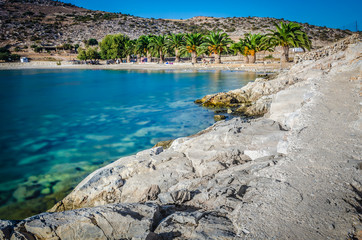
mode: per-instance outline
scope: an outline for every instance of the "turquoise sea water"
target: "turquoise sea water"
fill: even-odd
[[[255,78],[255,73],[220,71],[126,71],[104,70],[10,70],[0,72],[0,219],[13,219],[26,217],[44,211],[67,194],[84,176],[99,167],[119,158],[153,146],[156,142],[193,134],[213,124],[213,111],[201,107],[193,103],[195,99],[200,98],[207,94],[239,88]]]

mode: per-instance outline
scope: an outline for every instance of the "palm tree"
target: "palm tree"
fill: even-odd
[[[197,62],[197,56],[202,50],[202,45],[204,38],[202,34],[200,33],[189,33],[184,36],[185,41],[185,45],[183,47],[182,45],[182,50],[187,52],[190,53],[191,53],[192,61],[193,64]]]
[[[287,23],[280,22],[280,27],[278,24],[274,23],[276,30],[268,30],[272,32],[267,34],[269,43],[275,46],[282,46],[281,62],[289,62],[289,49],[292,45],[292,47],[300,47],[304,49],[310,50],[311,46],[311,42],[308,37],[306,33],[302,30],[302,26],[296,23],[291,22]]]
[[[124,46],[124,52],[126,56],[127,62],[128,63],[130,63],[131,58],[131,54],[133,54],[135,49],[136,41],[134,40],[127,39],[129,40],[125,41]]]
[[[184,44],[184,34],[172,34],[168,36],[167,37],[168,41],[167,44],[169,48],[174,49],[175,53],[175,61],[176,63],[180,62],[180,54],[181,48]]]
[[[151,62],[152,59],[150,58],[152,58],[151,49],[149,45],[149,44],[151,40],[154,36],[155,35],[153,35],[149,34],[151,35],[146,35],[144,40],[145,44],[145,46],[147,43],[147,47],[146,45],[145,48],[146,52],[147,61]]]
[[[235,54],[240,54],[244,56],[244,61],[245,63],[249,63],[249,59],[248,57],[249,53],[249,49],[248,49],[246,41],[240,37],[239,42],[231,44],[230,49],[232,49],[233,50]]]
[[[134,49],[134,54],[136,54],[138,64],[139,63],[141,62],[141,57],[144,53],[144,41],[143,43],[144,36],[141,36],[136,40],[135,45],[133,51]]]
[[[164,35],[160,35],[158,36],[154,36],[150,39],[150,43],[149,43],[148,47],[152,48],[152,50],[156,53],[158,53],[160,58],[160,62],[161,64],[164,63],[164,54],[167,50],[166,40],[166,36]]]
[[[273,48],[266,39],[265,35],[258,34],[254,34],[248,33],[250,34],[245,37],[245,41],[247,48],[248,46],[248,54],[252,56],[250,63],[255,63],[256,61],[256,53],[260,51],[273,51]]]
[[[228,45],[232,43],[232,41],[226,33],[222,33],[220,31],[216,32],[211,32],[205,37],[205,41],[202,46],[208,47],[207,48],[211,54],[213,53],[215,57],[215,63],[219,64],[220,62],[221,64],[221,53],[226,52],[228,52]]]
[[[149,60],[151,57],[150,49],[149,45],[150,43],[150,39],[154,36],[150,35],[141,35],[137,40],[136,44],[135,51],[137,55],[138,63],[140,60],[141,55],[147,56],[147,60]]]

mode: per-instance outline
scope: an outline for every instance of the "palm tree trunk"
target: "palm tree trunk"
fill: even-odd
[[[147,51],[147,62],[151,62],[152,61],[152,57],[150,51]]]
[[[179,50],[177,49],[175,49],[175,56],[176,54],[175,59],[175,63],[181,62],[180,61]]]
[[[247,65],[249,62],[249,60],[248,55],[244,55],[244,61]]]
[[[129,55],[127,55],[127,63],[130,63],[131,61],[131,56]]]
[[[253,53],[255,54],[250,56],[252,56],[250,62],[251,63],[255,63],[256,61],[256,53]]]
[[[162,50],[159,51],[160,57],[160,64],[163,64],[164,62],[164,58]]]
[[[137,54],[137,62],[140,63],[141,61],[141,55],[139,54]]]
[[[191,52],[192,59],[192,63],[194,64],[197,63],[197,57],[196,52]]]
[[[238,60],[242,60],[242,54],[238,52],[237,54],[238,58]]]
[[[215,57],[215,62],[216,64],[220,64],[221,62],[221,56],[220,55],[215,53],[214,55]]]
[[[281,58],[281,62],[282,62],[284,63],[289,61],[289,46],[283,46],[282,49],[283,50],[282,53]]]

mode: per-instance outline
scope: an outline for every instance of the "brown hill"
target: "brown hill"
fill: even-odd
[[[35,44],[48,46],[66,43],[76,44],[90,38],[102,39],[105,35],[110,34],[121,33],[126,34],[132,38],[136,38],[144,34],[162,34],[186,32],[206,32],[210,30],[221,30],[227,32],[234,41],[241,37],[246,33],[266,33],[268,28],[273,28],[273,23],[286,20],[272,18],[250,17],[216,18],[199,16],[184,20],[160,19],[138,17],[127,14],[87,10],[73,5],[51,0],[0,0],[0,47],[7,45],[23,47]],[[312,38],[314,46],[322,46],[329,42],[338,40],[352,33],[348,31],[328,28],[311,25],[303,23],[305,30]]]

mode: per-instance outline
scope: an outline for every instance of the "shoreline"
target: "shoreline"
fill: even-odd
[[[169,64],[146,63],[138,64],[126,64],[96,65],[88,65],[84,64],[78,65],[63,63],[58,66],[56,62],[40,61],[33,61],[35,62],[23,63],[0,63],[0,70],[11,70],[34,69],[78,69],[101,70],[225,70],[242,71],[265,72],[278,72],[281,70],[289,69],[293,64],[293,63],[284,64],[282,69],[281,66],[280,63],[270,64],[256,63],[258,64],[231,64],[227,63],[219,64],[204,64],[200,63],[193,65],[191,63]]]
[[[362,235],[362,226],[358,221],[361,217],[359,211],[358,194],[362,186],[362,178],[359,167],[361,154],[360,141],[362,136],[358,86],[362,79],[361,70],[362,66],[361,57],[362,43],[358,43],[332,55],[294,65],[286,74],[280,74],[273,80],[259,80],[243,88],[224,93],[206,96],[203,102],[216,105],[220,101],[224,104],[251,101],[253,110],[265,113],[264,117],[253,120],[244,121],[239,118],[219,122],[193,136],[175,139],[169,148],[155,147],[118,160],[90,174],[66,197],[47,212],[16,223],[2,221],[2,225],[22,235],[22,227],[35,236],[50,237],[53,231],[58,236],[68,236],[66,231],[72,231],[73,238],[85,238],[86,230],[107,238],[132,238],[147,239],[161,237],[199,238],[248,239],[310,239],[327,238],[340,239]],[[125,224],[133,227],[129,229],[121,228]],[[52,226],[50,233],[45,230]]]

